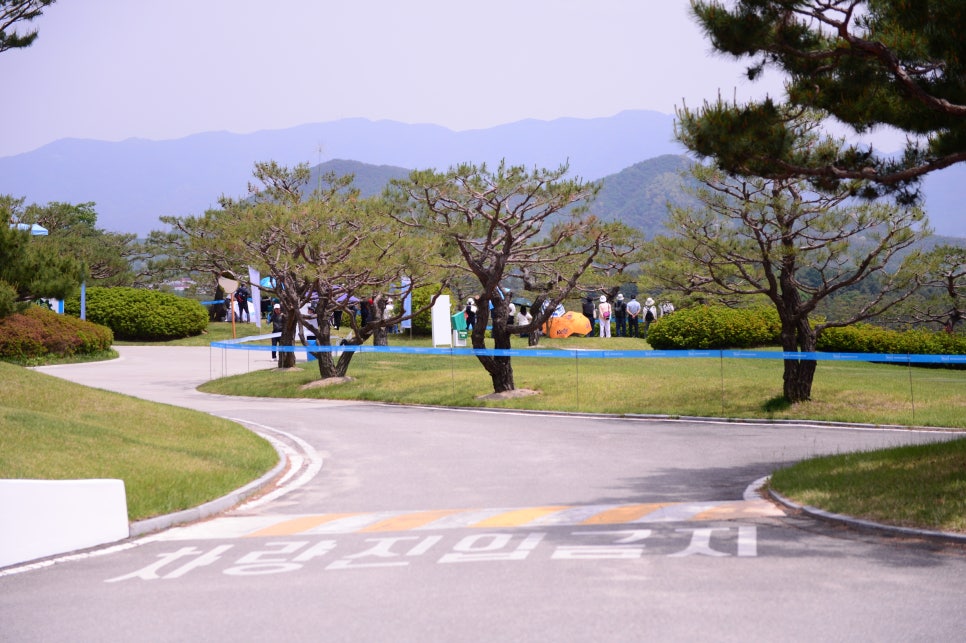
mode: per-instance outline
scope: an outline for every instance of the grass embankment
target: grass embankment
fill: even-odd
[[[478,406],[601,413],[811,420],[886,425],[909,425],[966,428],[966,371],[850,362],[819,362],[811,401],[791,406],[780,403],[783,364],[781,360],[738,359],[583,359],[513,358],[516,387],[538,390],[539,395],[498,400],[480,399],[492,391],[489,379],[474,356],[435,356],[358,352],[350,365],[351,382],[322,388],[300,388],[319,378],[316,364],[300,362],[298,370],[283,372],[271,369],[208,382],[201,390],[232,395],[353,399],[447,406]],[[814,459],[776,473],[771,486],[799,503],[886,523],[966,533],[966,439],[931,445]],[[643,341],[623,338],[578,338],[544,342],[542,348],[631,350],[648,348]],[[392,345],[427,346],[430,342],[393,336]]]
[[[943,443],[902,447],[866,453],[841,454],[804,461],[774,474],[770,484],[776,491],[800,504],[814,506],[827,511],[894,525],[952,532],[966,533],[966,438]]]
[[[132,521],[193,507],[237,489],[271,469],[277,461],[277,453],[265,440],[235,424],[203,413],[139,400],[131,397],[84,387],[7,363],[0,363],[0,478],[53,479],[118,478],[125,481],[129,517]]]

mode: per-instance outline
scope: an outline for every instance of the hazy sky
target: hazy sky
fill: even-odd
[[[742,64],[710,55],[707,42],[689,16],[687,0],[489,0],[480,3],[457,0],[276,0],[272,2],[245,0],[59,0],[31,25],[41,32],[33,47],[0,53],[0,76],[5,92],[0,104],[0,157],[24,152],[63,137],[120,140],[131,137],[165,140],[216,129],[242,133],[355,117],[438,124],[457,130],[482,128],[528,118],[604,117],[629,109],[648,109],[670,114],[684,101],[693,106],[719,93],[743,98],[781,90],[777,79],[751,84],[742,77]]]

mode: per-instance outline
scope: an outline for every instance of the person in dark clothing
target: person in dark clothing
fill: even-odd
[[[280,304],[276,303],[266,319],[272,324],[272,329],[273,333],[278,333],[282,332],[284,328],[285,318],[281,310]],[[272,358],[277,360],[277,352],[276,348],[280,341],[280,337],[272,337],[271,339],[272,349]]]
[[[249,310],[248,305],[248,300],[250,296],[250,292],[245,286],[240,286],[238,290],[236,291],[235,296],[238,306],[239,314],[239,321],[247,323],[250,322]]]
[[[613,310],[616,323],[616,337],[622,337],[627,336],[627,307],[622,293],[618,293],[613,306]]]
[[[473,298],[468,298],[466,306],[464,309],[464,313],[466,321],[467,330],[472,331],[476,324],[477,307]]]
[[[582,303],[582,313],[591,323],[591,332],[586,336],[591,337],[594,333],[594,326],[596,318],[596,309],[593,300],[588,296]]]

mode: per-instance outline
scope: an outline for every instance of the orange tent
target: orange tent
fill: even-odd
[[[587,335],[592,331],[593,325],[591,321],[581,313],[570,311],[560,316],[551,318],[543,327],[544,334],[549,338],[564,338],[572,335]]]

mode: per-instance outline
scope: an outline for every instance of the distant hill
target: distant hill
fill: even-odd
[[[349,160],[336,159],[311,167],[308,188],[315,189],[318,185],[321,176],[331,173],[337,176],[353,175],[353,186],[358,189],[363,197],[378,196],[392,179],[406,179],[412,170],[396,166],[382,165],[378,166]]]
[[[648,239],[666,232],[663,225],[667,217],[667,208],[669,203],[680,206],[691,204],[695,200],[683,190],[688,179],[685,174],[693,162],[683,155],[663,155],[658,157],[632,165],[618,173],[604,177],[598,198],[591,204],[591,211],[606,221],[620,221],[642,230]]]
[[[563,118],[551,121],[527,120],[487,129],[457,132],[438,126],[351,119],[248,134],[209,132],[169,141],[131,139],[119,142],[63,139],[27,153],[0,158],[0,193],[26,197],[28,203],[95,201],[101,227],[109,230],[142,234],[159,227],[159,215],[197,215],[216,205],[220,196],[245,197],[255,162],[273,160],[283,165],[314,162],[320,154],[327,158],[350,159],[362,163],[419,169],[445,169],[462,162],[496,164],[505,158],[509,163],[555,168],[568,161],[571,173],[593,181],[646,158],[684,150],[672,140],[673,116],[649,111],[627,111],[608,118],[588,119]]]
[[[645,230],[649,236],[661,231],[666,202],[682,198],[677,172],[687,166],[683,148],[673,140],[673,116],[639,109],[597,119],[564,118],[551,121],[527,120],[487,129],[456,132],[439,126],[350,119],[247,134],[211,132],[163,142],[134,139],[118,142],[63,139],[27,153],[0,158],[0,193],[26,198],[28,203],[95,201],[99,225],[108,230],[143,234],[160,227],[159,215],[198,215],[216,204],[222,195],[245,198],[255,162],[273,160],[286,166],[316,162],[320,157],[351,160],[326,161],[338,173],[352,172],[366,194],[378,192],[388,179],[406,175],[403,168],[444,170],[461,162],[497,164],[503,159],[512,164],[553,168],[568,162],[571,175],[587,180],[604,180],[604,188],[594,208],[601,217],[622,219]],[[966,163],[927,176],[923,186],[929,218],[938,234],[966,238],[966,215],[962,201]]]

